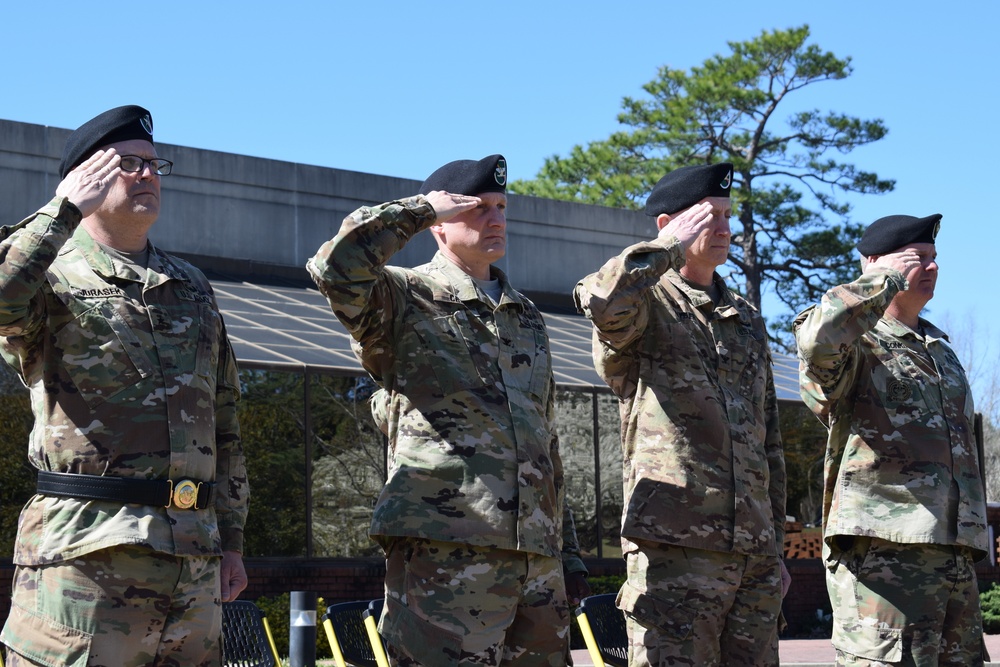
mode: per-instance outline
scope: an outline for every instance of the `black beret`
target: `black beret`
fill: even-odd
[[[135,105],[126,105],[109,110],[88,121],[72,133],[66,143],[59,169],[60,178],[64,178],[73,169],[90,157],[97,149],[115,142],[139,139],[153,143],[153,126],[150,111]]]
[[[707,197],[730,197],[733,168],[732,163],[720,163],[712,165],[699,165],[682,167],[668,173],[655,184],[645,204],[645,214],[654,217],[664,213],[671,215],[692,206]]]
[[[448,163],[435,171],[424,181],[419,190],[419,194],[427,194],[433,191],[444,191],[454,194],[473,196],[488,192],[506,193],[507,175],[507,166],[505,158],[498,153],[477,161],[471,160],[459,160]]]
[[[856,247],[863,256],[867,257],[886,254],[913,243],[925,243],[934,244],[940,226],[941,214],[934,214],[923,218],[906,215],[894,215],[881,218],[875,221],[866,229]]]

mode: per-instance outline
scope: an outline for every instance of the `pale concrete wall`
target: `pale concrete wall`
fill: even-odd
[[[379,203],[415,193],[419,181],[252,157],[159,143],[158,154],[175,162],[174,173],[162,180],[163,200],[161,216],[151,233],[152,241],[163,249],[186,255],[230,260],[230,266],[247,265],[301,269],[320,244],[335,234],[344,216],[362,205]],[[653,236],[653,221],[636,212],[512,195],[508,207],[508,254],[498,264],[520,290],[568,296],[576,282],[632,242]],[[58,182],[57,166],[69,130],[0,120],[0,224],[12,224],[49,201]],[[396,265],[411,266],[426,262],[436,249],[428,233],[420,235],[393,260]]]

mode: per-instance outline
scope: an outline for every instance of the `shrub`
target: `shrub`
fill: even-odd
[[[983,629],[986,634],[1000,634],[1000,585],[993,583],[990,588],[985,591],[980,593],[980,602],[982,610],[983,622]]]
[[[588,577],[588,581],[593,595],[614,593],[618,593],[625,580],[625,575],[605,575],[607,576]]]

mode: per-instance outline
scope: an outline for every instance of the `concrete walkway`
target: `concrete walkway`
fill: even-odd
[[[779,641],[779,657],[781,667],[835,667],[835,652],[829,639],[790,639]],[[987,663],[987,667],[1000,667],[1000,635],[986,635],[986,644],[993,662]],[[573,650],[574,667],[593,667],[593,663],[587,650]]]

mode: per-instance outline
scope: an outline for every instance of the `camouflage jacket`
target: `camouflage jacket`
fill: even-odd
[[[623,547],[627,549],[631,538],[715,551],[782,556],[785,512],[785,471],[767,336],[762,318],[753,307],[714,278],[724,297],[716,307],[704,293],[690,289],[677,272],[684,262],[683,248],[674,240],[637,243],[579,282],[574,294],[578,308],[595,324],[593,356],[597,371],[620,399],[625,503],[622,524]]]
[[[985,496],[974,432],[974,403],[965,372],[942,331],[921,319],[921,335],[885,313],[893,297],[907,285],[901,273],[888,269],[830,289],[818,304],[796,317],[795,329],[800,361],[801,397],[829,430],[826,458],[823,517],[824,535],[829,542],[836,535],[866,535],[900,543],[957,544],[984,551],[987,547]]]
[[[501,272],[492,269],[504,289],[500,302],[495,308],[465,273],[439,253],[427,264],[411,270],[385,265],[414,235],[435,223],[435,213],[424,197],[417,196],[372,207],[363,207],[346,218],[337,236],[323,245],[307,266],[336,315],[355,339],[355,349],[365,369],[387,392],[385,415],[390,452],[389,476],[374,510],[370,534],[386,547],[385,537],[408,536],[560,556],[563,504],[563,471],[554,424],[554,385],[547,333],[537,307],[512,288]]]
[[[64,198],[57,198],[13,228],[0,228],[0,352],[29,388],[34,419],[28,450],[29,460],[40,470],[151,479],[188,479],[217,482],[214,506],[200,511],[34,495],[21,513],[14,563],[30,565],[61,561],[116,544],[141,544],[166,553],[182,555],[220,554],[222,549],[241,551],[248,498],[248,489],[236,415],[239,385],[235,360],[210,285],[199,270],[150,246],[149,268],[143,278],[112,260],[79,224],[80,212]],[[128,296],[142,290],[142,301]]]

